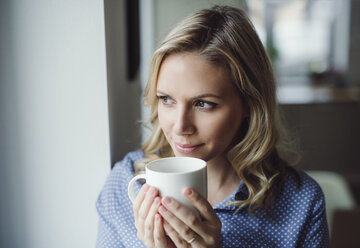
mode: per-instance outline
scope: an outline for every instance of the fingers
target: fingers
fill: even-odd
[[[162,200],[162,206],[159,207],[159,212],[168,223],[173,233],[169,234],[168,230],[164,227],[167,233],[178,247],[184,241],[190,241],[196,238],[191,244],[202,245],[213,247],[220,247],[217,245],[221,245],[221,222],[209,202],[194,190],[187,188],[183,192],[185,196],[199,212],[202,218],[201,218],[189,209],[170,197],[164,197]]]
[[[144,197],[142,202],[141,202],[137,212],[138,221],[139,223],[143,222],[146,218],[148,214],[150,208],[154,200],[158,193],[158,191],[156,188],[152,187],[150,187],[148,191],[146,193],[145,197]]]
[[[159,196],[159,191],[155,188],[148,185],[144,185],[139,192],[134,202],[134,207],[135,225],[137,229],[138,238],[148,247],[180,247],[199,246],[219,247],[221,244],[221,223],[209,202],[194,190],[188,188],[184,189],[183,194],[189,201],[199,212],[202,218],[191,210],[170,197],[165,197],[161,200]],[[191,241],[191,246],[187,243]],[[160,215],[156,212],[159,211]]]
[[[164,221],[164,230],[165,230],[167,234],[175,245],[177,247],[188,247],[188,245],[186,241],[181,237],[178,235],[177,231],[173,228],[172,227],[167,221]]]
[[[193,240],[192,239],[198,236],[196,229],[203,232],[200,227],[200,220],[192,211],[175,201],[166,196],[162,202],[169,208],[169,212],[163,205],[158,208],[160,213],[166,221],[164,227],[170,237],[176,245],[178,247],[185,246],[183,245],[188,243],[183,241]]]
[[[135,226],[138,226],[138,219],[140,218],[137,218],[139,210],[143,201],[145,197],[146,193],[149,189],[150,188],[149,185],[145,184],[141,187],[141,188],[138,194],[135,199],[135,200],[133,204],[133,208],[135,219]]]
[[[154,241],[155,247],[160,248],[167,248],[167,242],[164,229],[163,229],[161,217],[159,214],[156,214],[155,217],[154,234]]]
[[[146,219],[144,223],[144,238],[150,242],[153,242],[154,236],[153,231],[154,233],[154,219],[157,212],[158,208],[160,204],[160,197],[156,197],[153,202],[147,214]]]
[[[210,221],[215,220],[213,219],[218,219],[217,216],[209,202],[200,194],[194,190],[190,188],[186,188],[183,190],[183,194],[186,198],[200,213],[200,214],[205,220]]]
[[[138,194],[135,200],[133,205],[135,220],[135,224],[137,231],[138,238],[146,244],[153,244],[154,240],[153,232],[154,228],[154,217],[160,204],[160,197],[158,197],[158,190],[155,188],[145,184],[141,189]]]
[[[134,212],[138,212],[138,210],[140,207],[142,202],[145,197],[146,193],[150,187],[148,186],[150,185],[144,184],[141,188],[138,194],[135,199],[134,203],[133,204],[133,208]]]

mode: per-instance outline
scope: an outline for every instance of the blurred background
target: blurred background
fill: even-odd
[[[0,248],[35,248],[94,247],[97,229],[96,199],[114,162],[120,160],[128,151],[138,148],[150,132],[138,121],[149,117],[149,110],[142,107],[142,95],[147,79],[149,62],[156,45],[173,25],[185,16],[199,9],[210,7],[215,4],[225,4],[244,9],[252,21],[272,61],[277,78],[278,98],[284,117],[291,131],[298,139],[298,145],[302,158],[297,167],[306,171],[319,182],[325,194],[333,247],[359,247],[360,213],[358,209],[360,198],[360,69],[360,1],[356,0],[181,0],[60,0],[1,0],[0,5],[0,112]]]

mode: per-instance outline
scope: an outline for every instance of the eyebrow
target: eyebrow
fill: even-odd
[[[222,99],[222,97],[211,93],[206,93],[204,94],[197,95],[191,98],[194,99],[198,99],[210,97],[221,99]],[[171,97],[172,96],[168,94],[161,91],[157,91],[157,95],[158,94],[166,95]]]

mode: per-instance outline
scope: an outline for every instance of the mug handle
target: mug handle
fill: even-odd
[[[146,181],[146,176],[145,174],[141,174],[139,175],[138,175],[132,178],[128,185],[128,195],[132,203],[133,203],[136,197],[136,195],[134,189],[134,185],[135,181],[141,179],[145,179]]]

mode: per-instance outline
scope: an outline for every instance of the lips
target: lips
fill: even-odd
[[[199,150],[203,145],[203,144],[198,145],[186,144],[176,143],[175,141],[174,145],[175,143],[175,148],[179,153],[188,154],[193,153]]]

